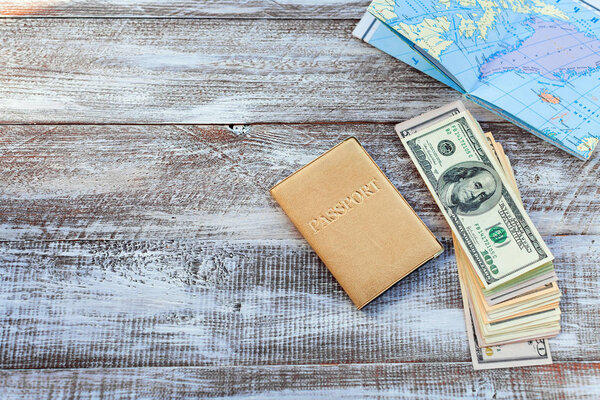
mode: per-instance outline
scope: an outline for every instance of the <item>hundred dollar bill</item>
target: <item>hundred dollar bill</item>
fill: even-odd
[[[466,254],[485,288],[490,290],[523,274],[551,264],[554,258],[519,202],[518,197],[507,180],[497,160],[488,148],[480,128],[468,112],[460,111],[432,125],[417,120],[418,125],[427,126],[402,138],[401,132],[410,131],[406,123],[396,129],[402,142]]]
[[[473,322],[469,305],[467,301],[467,295],[461,270],[459,268],[459,280],[462,294],[465,320],[466,327],[473,367],[475,370],[505,368],[552,364],[552,359],[548,341],[545,339],[538,339],[524,342],[487,347],[481,348],[474,333],[475,329]]]

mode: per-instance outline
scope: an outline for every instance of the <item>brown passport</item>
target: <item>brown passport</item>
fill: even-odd
[[[414,270],[443,251],[443,247],[420,219],[355,138],[349,138],[274,186],[270,191],[272,195],[344,289],[356,306],[360,309]]]

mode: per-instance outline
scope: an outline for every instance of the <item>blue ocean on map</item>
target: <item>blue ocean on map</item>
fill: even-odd
[[[469,98],[514,122],[538,136],[582,159],[589,159],[600,138],[600,13],[589,4],[571,0],[548,1],[540,0],[374,0],[368,11],[380,21],[369,35],[368,42],[462,92]]]

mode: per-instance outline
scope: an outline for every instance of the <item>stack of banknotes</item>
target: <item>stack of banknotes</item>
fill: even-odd
[[[490,133],[485,133],[461,102],[456,102],[397,125],[396,130],[416,167],[426,183],[452,230],[472,359],[475,369],[483,369],[548,364],[552,362],[547,340],[560,332],[560,295],[551,253],[524,210],[511,165],[501,146]]]

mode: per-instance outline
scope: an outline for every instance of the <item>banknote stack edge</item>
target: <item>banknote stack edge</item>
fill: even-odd
[[[551,253],[524,210],[512,167],[502,147],[490,133],[484,133],[477,122],[461,102],[456,102],[396,125],[396,131],[452,230],[459,278],[463,299],[468,336],[474,368],[481,369],[547,364],[552,362],[547,340],[560,332],[560,293]]]

